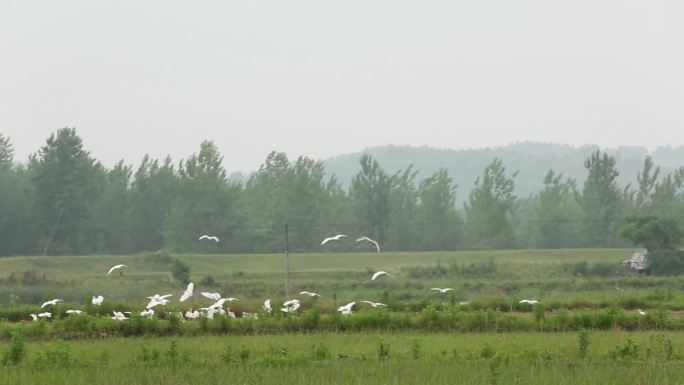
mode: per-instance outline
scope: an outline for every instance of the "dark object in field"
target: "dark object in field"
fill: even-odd
[[[337,355],[338,359],[346,359],[350,357],[347,354],[343,353],[338,353]]]

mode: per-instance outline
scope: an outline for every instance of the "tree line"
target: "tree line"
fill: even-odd
[[[361,155],[358,170],[347,188],[333,175],[327,174],[322,162],[302,156],[294,160],[279,152],[270,152],[261,167],[244,182],[231,181],[227,176],[222,157],[213,141],[202,141],[198,152],[182,160],[144,158],[136,167],[121,161],[107,169],[86,150],[75,128],[62,128],[53,133],[26,164],[14,161],[11,140],[0,134],[0,255],[133,253],[145,251],[168,250],[180,252],[281,252],[284,248],[284,224],[288,225],[291,252],[368,250],[350,240],[323,248],[319,245],[322,238],[339,233],[370,236],[378,240],[384,250],[435,250],[511,248],[615,247],[628,245],[621,235],[627,216],[644,215],[671,218],[681,226],[684,219],[684,166],[664,176],[651,158],[646,158],[635,185],[619,186],[615,159],[598,149],[583,162],[588,176],[582,185],[550,169],[544,178],[542,191],[526,197],[515,196],[516,172],[509,172],[501,160],[494,158],[475,182],[461,208],[456,203],[457,185],[445,168],[419,180],[413,166],[390,174],[371,156]],[[220,243],[197,241],[201,233],[220,236]]]

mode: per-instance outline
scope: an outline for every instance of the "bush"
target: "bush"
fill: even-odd
[[[25,357],[26,353],[24,340],[22,335],[18,333],[15,333],[12,338],[10,345],[3,358],[3,364],[7,365],[8,364],[16,365],[20,363]]]
[[[190,282],[190,268],[187,264],[180,260],[175,259],[172,266],[171,271],[173,278],[181,284],[186,285]]]

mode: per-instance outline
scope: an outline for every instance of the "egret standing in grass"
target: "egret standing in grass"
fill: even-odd
[[[104,299],[105,298],[101,295],[97,296],[93,296],[91,302],[93,305],[100,306],[102,305]]]
[[[264,301],[262,308],[265,311],[270,314],[272,311],[272,309],[270,299],[268,299]]]

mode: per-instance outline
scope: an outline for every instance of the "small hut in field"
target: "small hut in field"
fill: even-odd
[[[649,274],[650,270],[650,263],[648,259],[648,251],[645,249],[639,249],[634,251],[629,259],[623,261],[622,265],[640,274]]]

